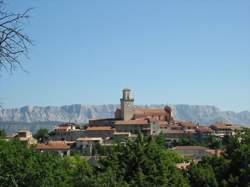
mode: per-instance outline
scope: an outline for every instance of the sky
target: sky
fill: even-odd
[[[64,0],[7,0],[5,8],[15,12],[21,12],[30,7],[34,8],[30,14],[30,19],[24,24],[25,32],[34,40],[34,45],[30,47],[29,59],[21,59],[24,68],[28,73],[18,69],[12,73],[2,71],[0,77],[0,101],[4,108],[20,107],[26,105],[34,105],[45,106],[49,105],[58,106],[72,104],[109,104],[118,103],[121,96],[121,90],[126,87],[132,89],[136,104],[185,104],[214,105],[224,110],[241,111],[250,110],[250,0],[244,0],[155,0],[76,0],[72,1]]]

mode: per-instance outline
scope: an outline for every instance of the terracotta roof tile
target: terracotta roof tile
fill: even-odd
[[[207,150],[210,148],[199,146],[177,146],[172,149],[176,150]]]
[[[179,130],[167,129],[165,132],[165,133],[170,134],[185,134],[185,131],[183,130]]]
[[[123,121],[125,120],[119,120],[115,121],[115,125],[144,125],[149,124],[148,120],[143,120],[139,119],[141,120],[129,120]]]
[[[205,126],[199,126],[196,130],[197,132],[204,133],[210,133],[214,131],[210,128]]]
[[[220,123],[217,123],[211,126],[211,128],[218,129],[232,129],[233,125],[231,124],[226,123],[222,122],[218,122]]]
[[[70,149],[70,145],[69,147],[64,141],[50,141],[46,144],[37,144],[36,149],[41,150],[65,150]]]
[[[197,126],[197,125],[189,121],[184,121],[180,122],[180,125],[184,127],[196,128]]]
[[[87,127],[86,131],[115,131],[115,129],[114,129],[110,126],[93,126],[91,127]]]
[[[138,115],[142,114],[147,115],[162,114],[166,114],[166,111],[163,109],[155,109],[141,108],[135,108],[135,114]]]

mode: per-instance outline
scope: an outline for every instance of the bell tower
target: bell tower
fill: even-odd
[[[124,120],[131,120],[134,116],[134,98],[132,98],[130,94],[131,90],[126,88],[124,89],[123,90],[123,96],[120,100],[121,104],[121,118]]]

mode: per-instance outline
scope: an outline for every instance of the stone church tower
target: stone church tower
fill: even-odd
[[[123,96],[120,100],[121,104],[121,116],[122,120],[131,120],[134,116],[134,98],[132,98],[130,94],[131,90],[129,89],[123,89]]]

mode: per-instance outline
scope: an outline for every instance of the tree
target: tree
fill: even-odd
[[[219,186],[230,187],[240,186],[241,187],[246,187],[250,186],[250,129],[245,129],[244,131],[238,132],[235,136],[225,137],[222,141],[225,147],[224,154],[220,157],[204,157],[200,163],[199,162],[199,167],[206,168],[211,167],[217,180]]]
[[[28,149],[27,147],[17,140],[8,142],[0,139],[0,187],[19,186],[25,186],[29,187],[38,186],[44,187],[49,186],[71,186],[67,184],[69,180],[70,175],[67,175],[66,168],[64,168],[62,162],[62,158],[58,155],[50,153],[39,153],[31,149]]]
[[[209,148],[214,149],[218,149],[222,147],[222,141],[218,138],[213,136],[209,136],[208,138],[209,142],[209,145],[208,143]]]
[[[250,186],[250,129],[246,129],[244,131],[240,132],[239,132],[234,136],[233,136],[228,140],[228,144],[226,145],[225,158],[230,160],[229,170],[231,172],[229,173],[232,180],[232,181],[236,181],[236,183],[232,185],[237,186],[242,186],[242,187],[246,186]]]
[[[6,135],[5,131],[2,129],[0,129],[0,138],[4,138]]]
[[[79,156],[76,156],[72,157],[65,157],[63,160],[63,168],[65,168],[67,175],[69,178],[70,179],[68,183],[71,186],[79,187],[80,186],[86,186],[91,187],[93,183],[94,179],[93,178],[94,174],[93,173],[93,169],[84,159]]]
[[[214,172],[214,174],[219,184],[221,184],[220,186],[224,186],[220,183],[222,183],[222,182],[228,174],[230,161],[226,159],[223,156],[217,157],[206,156],[202,158],[202,161],[198,164],[205,167],[210,165]]]
[[[162,133],[161,133],[156,137],[155,141],[157,144],[163,148],[166,147],[166,136]]]
[[[105,159],[101,161],[102,168],[99,172],[102,176],[111,177],[103,181],[116,181],[116,185],[121,183],[126,184],[132,186],[188,186],[188,181],[176,167],[176,163],[182,161],[175,152],[170,151],[165,149],[160,145],[156,143],[152,137],[145,137],[140,134],[135,141],[129,141],[125,144],[120,144],[114,148],[114,149]]]
[[[184,138],[180,138],[177,142],[176,140],[173,144],[173,146],[191,146],[198,145],[200,144],[196,141],[195,140],[194,138],[188,137],[182,137]]]
[[[38,130],[34,136],[38,141],[43,143],[48,140],[49,136],[49,134],[48,129],[42,128]]]
[[[188,173],[190,184],[193,187],[202,187],[200,186],[207,187],[216,187],[218,186],[218,182],[217,181],[213,170],[211,166],[209,165],[201,165],[197,164],[199,165],[193,165],[189,168]]]
[[[15,13],[8,11],[4,9],[4,2],[0,0],[0,71],[3,67],[6,71],[7,70],[13,71],[17,66],[22,67],[21,65],[20,58],[23,57],[28,57],[28,48],[32,43],[32,42],[28,35],[24,33],[23,26],[24,26],[24,22],[28,17],[29,19],[29,13],[31,9],[28,9],[22,13]]]

